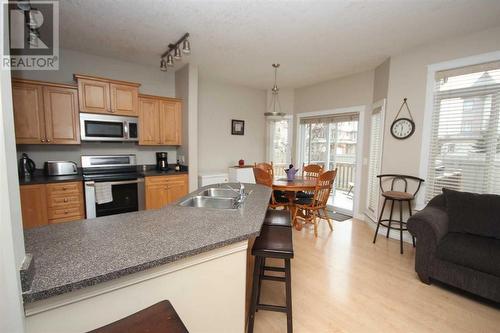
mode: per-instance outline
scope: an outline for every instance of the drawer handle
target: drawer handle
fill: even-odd
[[[64,202],[68,202],[68,199],[66,198],[64,198]]]
[[[69,213],[66,209],[64,212],[64,214],[68,214]]]
[[[68,189],[65,187],[61,188],[65,191]]]

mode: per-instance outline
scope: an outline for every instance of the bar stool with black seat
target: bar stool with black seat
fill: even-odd
[[[135,333],[162,333],[166,332],[173,333],[188,333],[187,329],[171,304],[168,300],[164,300],[149,307],[124,318],[89,332],[87,333],[122,333],[126,332]]]
[[[383,175],[378,175],[380,188],[382,192],[381,194],[384,198],[384,200],[377,224],[377,225],[373,241],[375,243],[380,225],[381,225],[387,228],[386,238],[388,238],[391,229],[400,231],[400,253],[403,254],[403,231],[407,231],[406,224],[403,220],[403,202],[408,202],[409,215],[412,216],[412,210],[411,205],[424,180],[418,177],[406,175],[394,174],[381,174]],[[393,220],[394,202],[399,202],[400,217],[399,221]],[[383,219],[384,210],[388,200],[391,200],[391,207],[390,214],[388,219]],[[408,181],[410,180],[416,183],[416,190],[412,193],[408,193]],[[385,190],[383,184],[390,181],[390,190]],[[402,191],[397,191],[397,187],[401,182],[404,186]],[[412,235],[413,246],[415,247],[415,239]],[[397,227],[392,226],[392,223],[398,223]]]
[[[252,248],[252,253],[255,257],[252,293],[248,325],[248,333],[252,333],[254,327],[255,313],[260,310],[283,312],[287,314],[287,333],[293,332],[292,315],[291,276],[291,266],[290,261],[293,257],[292,228],[284,226],[272,225],[263,225],[260,236],[257,237]],[[277,281],[285,283],[286,297],[285,306],[265,304],[260,304],[260,285],[263,280]],[[266,266],[265,261],[266,258],[284,259],[284,267]],[[264,274],[266,271],[279,272],[283,272],[285,276],[272,276]]]

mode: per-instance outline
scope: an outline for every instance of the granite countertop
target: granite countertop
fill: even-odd
[[[64,182],[83,181],[83,178],[80,167],[78,170],[78,174],[74,175],[56,176],[49,176],[45,175],[43,170],[39,169],[35,170],[34,174],[29,179],[21,178],[19,180],[19,185],[25,185],[44,184],[51,183]]]
[[[272,190],[261,185],[246,184],[247,191],[251,191],[240,209],[230,210],[184,207],[173,204],[160,209],[135,212],[40,227],[24,231],[26,252],[32,254],[35,265],[35,272],[30,290],[23,293],[24,302],[33,302],[121,277],[125,275],[151,268],[257,236],[261,228]],[[192,197],[203,191],[204,187],[187,195]]]

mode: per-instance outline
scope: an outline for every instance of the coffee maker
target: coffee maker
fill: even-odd
[[[168,163],[168,153],[166,152],[157,152],[156,155],[156,164],[157,170],[161,171],[165,171],[169,170]]]

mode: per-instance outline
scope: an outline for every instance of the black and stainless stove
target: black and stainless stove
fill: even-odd
[[[137,170],[136,159],[136,155],[89,155],[81,157],[83,178],[84,177],[86,209],[87,218],[91,218],[142,210],[144,209],[144,179]],[[111,187],[112,200],[100,203],[96,195],[96,183],[101,188]]]

